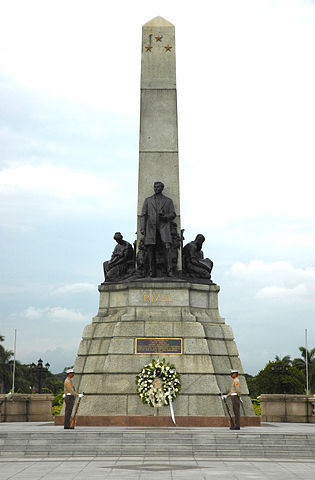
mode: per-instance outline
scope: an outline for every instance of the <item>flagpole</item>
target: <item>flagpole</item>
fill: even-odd
[[[309,395],[309,386],[308,369],[308,350],[307,333],[307,329],[305,329],[305,345],[306,353],[305,357],[306,371],[306,394]]]
[[[12,393],[14,393],[15,385],[15,379],[16,361],[16,345],[17,329],[14,329],[14,354],[13,371],[12,389]]]

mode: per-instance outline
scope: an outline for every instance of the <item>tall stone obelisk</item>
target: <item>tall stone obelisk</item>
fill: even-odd
[[[185,271],[172,278],[130,276],[103,282],[98,288],[100,295],[98,313],[84,329],[75,364],[76,375],[74,382],[78,391],[84,390],[86,394],[80,405],[78,425],[125,425],[168,426],[172,424],[168,406],[159,407],[155,413],[151,407],[143,404],[136,391],[136,377],[145,365],[158,357],[174,365],[181,377],[182,391],[173,403],[178,426],[228,426],[228,419],[220,398],[220,392],[227,392],[231,383],[230,369],[237,369],[240,374],[240,386],[243,399],[243,425],[259,425],[259,418],[254,414],[232,329],[220,315],[218,305],[219,286],[206,279],[187,275],[187,260]],[[154,181],[162,181],[165,185],[165,194],[175,205],[177,227],[180,232],[180,212],[179,189],[175,57],[175,37],[174,26],[159,16],[143,26],[141,87],[140,138],[138,205],[138,225],[144,199],[152,195]],[[55,419],[56,423],[64,421],[61,415]]]
[[[142,31],[141,89],[140,122],[139,155],[138,206],[138,242],[140,238],[139,219],[144,199],[153,194],[153,181],[162,181],[165,185],[164,193],[173,200],[177,216],[175,220],[180,233],[180,204],[179,181],[178,152],[177,98],[176,85],[175,31],[175,27],[169,22],[161,17],[157,17],[144,25]],[[181,265],[181,255],[179,255],[179,270]]]

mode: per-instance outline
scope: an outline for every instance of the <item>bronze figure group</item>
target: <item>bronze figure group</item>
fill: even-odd
[[[199,233],[194,240],[185,245],[182,249],[182,271],[179,272],[177,267],[180,248],[183,244],[183,234],[179,235],[176,222],[176,213],[172,199],[163,195],[164,184],[158,180],[154,184],[154,194],[144,200],[140,218],[140,230],[142,237],[137,248],[136,242],[134,247],[128,242],[124,240],[120,232],[115,232],[114,239],[117,243],[109,261],[104,262],[103,266],[104,270],[105,282],[115,282],[143,278],[160,278],[168,277],[172,280],[183,280],[187,278],[212,284],[211,273],[214,263],[209,259],[203,257],[202,246],[206,238]]]

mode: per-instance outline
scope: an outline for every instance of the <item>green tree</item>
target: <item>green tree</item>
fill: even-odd
[[[256,382],[256,390],[259,394],[279,394],[283,393],[290,394],[303,394],[305,390],[305,375],[295,366],[283,363],[281,365],[283,370],[280,370],[280,362],[275,361],[273,362],[269,361],[263,370],[261,370],[255,378]]]
[[[53,374],[49,371],[47,371],[45,378],[43,382],[43,387],[42,389],[43,393],[47,392],[52,393],[55,395],[59,394],[61,392],[63,393],[65,374],[62,379],[61,377],[60,379],[60,374]]]
[[[11,357],[13,357],[13,352],[5,349],[3,345],[0,344],[0,385],[1,393],[8,393],[12,385],[12,383],[13,361]],[[0,335],[0,342],[3,342],[5,338],[4,336]]]
[[[16,387],[15,389],[16,393],[29,393],[31,392],[38,393],[38,372],[37,368],[29,364],[25,365],[18,362],[16,366],[16,376],[15,383]],[[64,376],[62,380],[59,374],[54,374],[45,368],[43,368],[41,374],[41,393],[51,393],[55,395],[63,390]]]
[[[275,357],[275,361],[278,362],[280,362],[284,364],[290,364],[292,363],[290,355],[285,355],[285,356],[281,358],[280,356],[276,355]]]
[[[306,351],[306,348],[300,345],[299,349],[301,353],[302,358],[295,358],[292,363],[298,369],[306,375],[306,357],[308,362],[308,378],[309,388],[311,392],[315,393],[315,348]]]
[[[16,360],[15,379],[15,393],[29,393],[33,391],[38,392],[38,371],[28,364],[23,364]],[[4,336],[0,335],[0,393],[8,393],[12,387],[13,367],[13,352],[4,348],[1,344],[4,340]],[[43,366],[42,375],[42,383],[41,381],[42,389],[41,387],[42,393],[51,393],[55,395],[62,391],[63,391],[63,385],[66,374],[63,372],[56,374],[52,373]]]
[[[247,384],[249,392],[249,394],[251,398],[257,398],[258,395],[259,397],[259,392],[257,387],[256,376],[253,376],[248,374],[244,374]]]

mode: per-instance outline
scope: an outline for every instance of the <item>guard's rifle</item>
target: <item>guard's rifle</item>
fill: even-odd
[[[228,404],[226,400],[226,397],[221,393],[220,392],[221,399],[225,406],[230,420],[230,426],[233,427],[235,426],[235,423],[233,418],[232,418]]]
[[[78,411],[81,400],[81,397],[82,399],[84,395],[84,391],[82,391],[82,398],[81,395],[78,399],[75,410],[74,414],[71,418],[70,423],[70,429],[74,429],[76,424],[77,413]],[[85,387],[86,389],[86,386]]]

